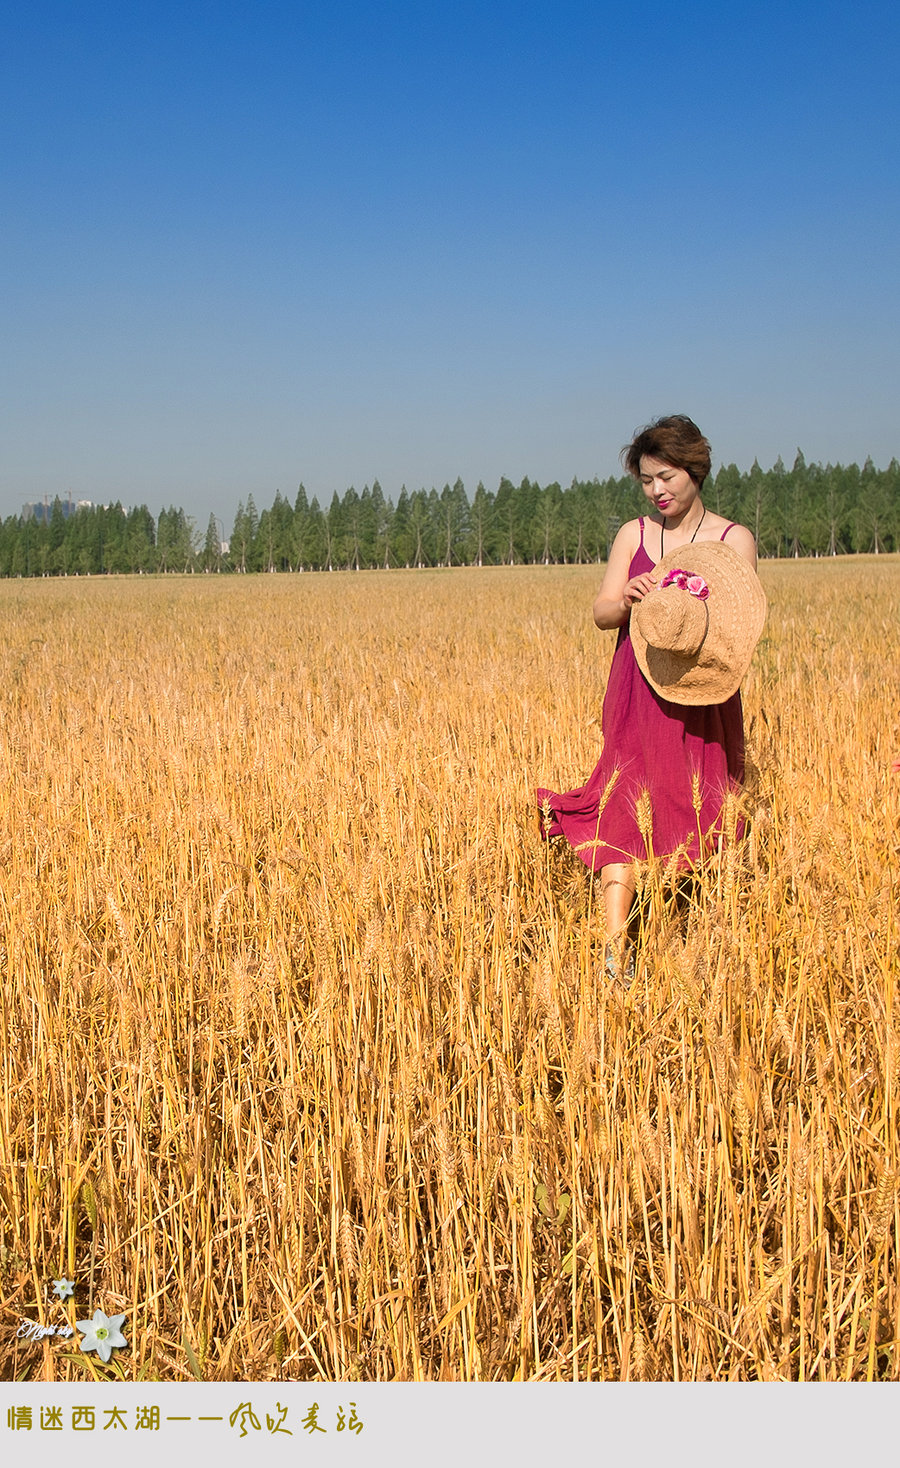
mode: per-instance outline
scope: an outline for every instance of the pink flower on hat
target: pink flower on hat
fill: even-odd
[[[673,568],[666,575],[661,583],[661,589],[674,584],[680,589],[685,590],[699,599],[704,600],[708,599],[709,593],[709,588],[704,578],[698,575],[692,575],[681,568]]]

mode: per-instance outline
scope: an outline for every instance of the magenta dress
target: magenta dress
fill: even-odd
[[[744,770],[743,716],[739,691],[722,704],[703,706],[680,705],[661,698],[638,669],[627,623],[620,627],[602,711],[603,746],[600,760],[585,785],[562,795],[539,787],[536,792],[544,837],[563,836],[592,871],[609,864],[669,856],[683,848],[679,866],[688,866],[701,856],[701,833],[705,849],[719,834],[726,791],[740,788]],[[630,564],[629,578],[655,568],[643,542],[644,522],[641,518],[641,542]],[[637,806],[643,792],[648,792],[653,825],[646,840],[640,824],[647,828],[647,802],[639,823]],[[699,813],[694,808],[695,783],[700,799]]]

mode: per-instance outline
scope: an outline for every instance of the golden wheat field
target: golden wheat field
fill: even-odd
[[[599,753],[599,714],[614,637],[591,626],[597,566],[258,577],[8,582],[0,584],[2,1095],[0,1099],[0,1376],[8,1380],[856,1380],[900,1378],[898,1139],[900,1054],[898,874],[900,559],[884,557],[762,564],[770,617],[744,688],[750,834],[677,891],[664,870],[641,870],[638,969],[631,989],[611,990],[601,972],[602,920],[580,861],[538,837],[531,787],[570,788],[588,775]],[[124,1314],[127,1345],[105,1365],[65,1338],[17,1339],[20,1322],[71,1323],[96,1309]],[[65,1307],[51,1293],[58,1277],[76,1282]]]

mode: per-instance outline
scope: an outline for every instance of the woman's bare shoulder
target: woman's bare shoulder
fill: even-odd
[[[623,523],[617,532],[612,545],[628,552],[632,556],[641,542],[644,520],[636,518]]]
[[[728,525],[727,531],[723,536],[724,541],[751,563],[755,567],[757,563],[757,548],[753,534],[747,527],[737,523],[724,522]]]
[[[697,538],[706,543],[724,542],[744,557],[755,568],[757,564],[757,552],[756,543],[752,533],[748,528],[736,522],[731,521],[720,515],[709,512],[706,516],[701,535]]]

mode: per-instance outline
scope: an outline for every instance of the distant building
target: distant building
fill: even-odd
[[[89,500],[81,500],[75,501],[69,498],[64,499],[56,496],[52,502],[49,496],[45,496],[43,501],[23,504],[22,518],[27,521],[33,519],[40,523],[49,523],[53,512],[53,506],[58,498],[63,516],[67,519],[80,509],[93,507],[93,502]]]

